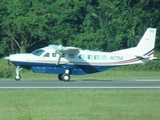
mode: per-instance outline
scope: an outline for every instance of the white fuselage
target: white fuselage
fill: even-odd
[[[79,53],[77,54],[70,53],[64,54],[62,56],[59,64],[78,65],[83,65],[100,66],[117,66],[133,64],[144,63],[150,60],[148,58],[144,59],[138,58],[133,54],[126,53],[110,52],[91,51],[88,50],[79,50]],[[27,62],[28,64],[33,63],[39,63],[39,64],[43,63],[52,64],[56,64],[57,60],[59,56],[58,55],[54,49],[45,47],[46,48],[41,48],[41,50],[45,51],[38,56],[31,53],[27,54],[16,54],[10,55],[10,61],[15,62]]]

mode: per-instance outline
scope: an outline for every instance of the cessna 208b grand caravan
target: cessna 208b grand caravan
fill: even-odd
[[[70,75],[81,75],[88,74],[105,71],[113,67],[120,66],[135,64],[144,63],[154,59],[154,50],[156,33],[156,29],[154,28],[148,28],[145,33],[136,47],[110,52],[91,51],[89,50],[81,50],[80,48],[74,47],[65,47],[61,45],[50,45],[46,47],[38,49],[30,53],[13,54],[4,58],[5,59],[11,61],[16,67],[16,71],[15,80],[20,80],[21,78],[20,73],[19,73],[21,69],[26,68],[30,68],[33,72],[38,73],[43,73],[58,74],[58,79],[62,81],[69,81],[70,79]]]

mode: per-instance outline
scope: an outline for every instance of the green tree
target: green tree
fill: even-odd
[[[159,14],[160,14],[159,0],[125,0],[121,1],[115,0],[114,1],[110,0],[54,0],[54,2],[51,0],[27,0],[29,1],[21,0],[1,0],[0,9],[0,39],[0,54],[6,54],[18,52],[29,52],[36,48],[42,47],[51,44],[61,44],[65,46],[75,46],[87,49],[97,50],[110,51],[131,47],[136,45],[146,29],[149,27],[156,27],[159,34],[160,31],[160,24],[159,20],[160,18]],[[157,34],[156,49],[159,50],[160,48],[159,35]]]
[[[29,48],[35,44],[36,43],[42,40],[45,40],[46,30],[45,31],[46,25],[46,21],[45,12],[43,8],[44,8],[44,4],[40,3],[37,1],[31,2],[33,1],[15,0],[11,0],[9,1],[3,2],[6,10],[5,13],[5,15],[3,17],[2,25],[1,29],[4,35],[4,41],[7,41],[8,47],[10,47],[12,51],[9,52],[14,52],[18,50],[15,48],[18,48],[20,52],[26,52],[27,48]]]

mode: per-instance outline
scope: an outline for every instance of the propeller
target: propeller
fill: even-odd
[[[63,53],[69,53],[70,55],[70,53],[74,54],[78,54],[80,49],[76,47],[65,47],[61,45],[60,44],[57,48],[56,52],[59,56],[58,55],[58,60],[56,64],[57,65],[59,65],[61,57],[62,57]]]
[[[57,50],[56,51],[57,54],[59,55],[58,60],[56,64],[57,65],[59,65],[60,61],[62,55],[63,47],[62,45],[59,45]]]
[[[8,61],[8,68],[10,71],[10,64],[11,66],[10,62],[11,63],[9,59]]]
[[[10,58],[11,57],[7,56],[3,58],[8,61],[8,69],[10,69]]]

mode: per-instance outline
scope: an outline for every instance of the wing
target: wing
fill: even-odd
[[[59,65],[60,60],[62,56],[62,54],[78,54],[80,50],[80,48],[74,47],[65,47],[61,45],[57,46],[58,45],[50,45],[50,47],[52,47],[57,51],[55,52],[59,55],[58,60],[56,64],[57,65]]]
[[[78,54],[80,49],[76,47],[65,47],[62,52],[64,53],[71,54]]]

